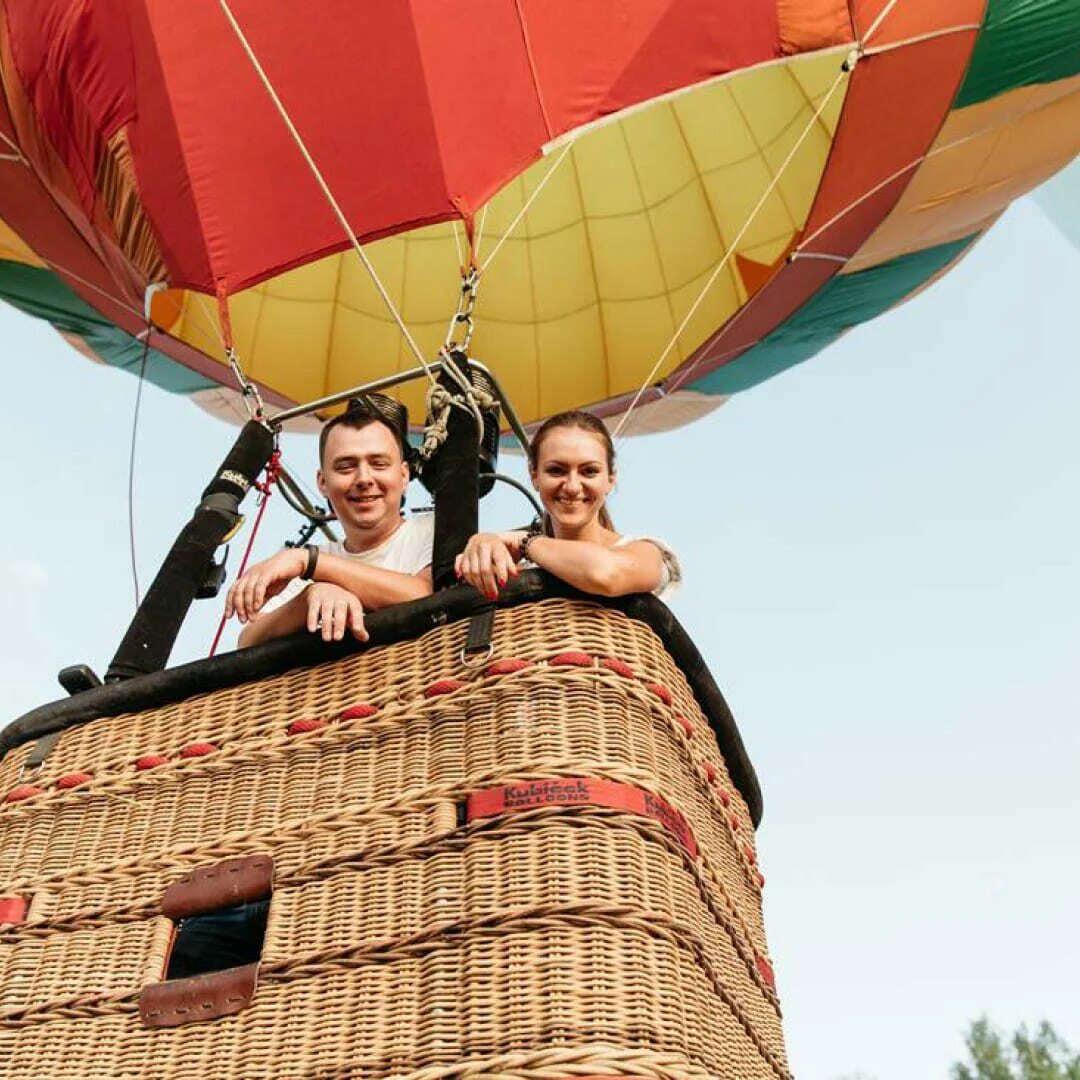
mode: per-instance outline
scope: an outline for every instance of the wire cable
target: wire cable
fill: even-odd
[[[835,93],[849,72],[852,61],[850,57],[844,64],[800,135],[776,171],[742,226],[725,251],[638,389],[628,408],[622,415],[613,433],[613,438],[618,439],[646,390],[650,385],[714,284],[737,250],[739,244],[776,188],[800,148],[821,117]]]
[[[134,595],[134,604],[136,611],[141,603],[141,594],[137,566],[134,509],[134,487],[137,435],[142,395],[150,345],[151,325],[148,323],[144,332],[143,348],[140,360],[137,389],[133,414],[129,454],[127,501],[130,558]]]
[[[232,11],[227,0],[219,0],[219,4],[247,56],[308,166],[335,216],[341,225],[361,262],[369,274],[387,309],[411,350],[426,373],[432,384],[436,383],[435,375],[404,321],[372,263],[368,258],[351,226],[259,60]]]

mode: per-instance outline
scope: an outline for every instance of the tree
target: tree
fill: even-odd
[[[1080,1054],[1075,1053],[1060,1037],[1049,1023],[1043,1021],[1032,1035],[1024,1024],[1007,1041],[985,1016],[972,1023],[965,1040],[970,1062],[955,1064],[952,1069],[952,1080],[1080,1080]]]

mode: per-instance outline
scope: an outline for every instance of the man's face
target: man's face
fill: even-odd
[[[379,535],[397,523],[405,489],[408,483],[408,469],[403,460],[400,445],[391,430],[382,422],[373,422],[359,430],[340,424],[331,429],[327,436],[322,465],[317,475],[318,489],[330,503],[347,536],[350,531]]]

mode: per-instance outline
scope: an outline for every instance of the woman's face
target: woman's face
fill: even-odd
[[[594,520],[614,485],[615,477],[608,467],[605,443],[598,435],[576,427],[559,427],[548,431],[540,445],[536,469],[531,472],[532,481],[558,532],[578,532]]]

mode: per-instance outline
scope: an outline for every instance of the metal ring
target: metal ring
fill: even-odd
[[[465,647],[462,647],[460,654],[460,661],[463,666],[467,668],[473,668],[478,667],[486,663],[493,655],[494,651],[494,647],[493,643],[489,643],[484,649],[477,652],[474,656],[470,658]]]

